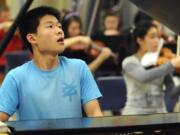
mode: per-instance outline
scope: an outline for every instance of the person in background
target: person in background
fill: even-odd
[[[78,58],[84,60],[88,65],[92,73],[95,73],[98,68],[102,65],[104,61],[110,57],[112,52],[111,51],[109,48],[105,47],[101,49],[99,55],[95,58],[91,57],[88,52],[89,47],[91,47],[92,41],[89,36],[84,36],[82,32],[82,25],[81,20],[77,12],[72,12],[68,13],[63,17],[62,26],[63,29],[65,34],[65,44],[66,48],[64,53],[62,55],[72,58]]]
[[[0,72],[4,73],[5,71],[5,66],[7,65],[6,56],[5,58],[6,53],[17,51],[22,51],[23,49],[23,47],[21,39],[19,33],[19,31],[18,28],[12,38],[8,44],[6,49],[5,50],[3,54],[0,58]],[[14,22],[11,20],[10,11],[10,10],[8,6],[4,5],[0,5],[0,42],[2,41],[8,31],[8,30],[12,24]]]
[[[121,13],[118,12],[113,10],[108,10],[104,15],[102,18],[102,29],[97,31],[92,35],[92,39],[94,40],[98,40],[104,43],[105,46],[110,48],[113,52],[114,53],[118,56],[116,60],[109,58],[99,69],[97,73],[97,76],[100,76],[121,75],[122,64],[122,60],[126,57],[129,56],[129,48],[130,48],[127,41],[128,41],[128,35],[127,31],[122,31],[121,26]]]
[[[155,113],[163,113],[167,112],[166,107],[164,101],[164,94],[163,85],[167,86],[166,87],[166,90],[174,91],[176,88],[172,80],[171,74],[176,70],[174,69],[180,67],[180,57],[176,57],[170,60],[164,64],[163,65],[152,67],[154,68],[147,69],[141,65],[141,60],[147,51],[148,52],[153,52],[157,50],[159,43],[158,29],[157,28],[151,21],[140,21],[136,26],[133,32],[134,42],[134,44],[137,48],[134,54],[124,59],[122,65],[123,69],[122,73],[125,80],[127,91],[127,101],[124,109],[122,113],[124,115],[150,114]]]
[[[172,32],[166,27],[157,20],[153,18],[145,13],[141,11],[137,12],[134,18],[134,25],[135,25],[142,21],[151,21],[155,26],[156,24],[156,26],[158,30],[158,36],[164,40],[165,44],[168,43],[166,44],[170,43],[174,43],[175,42],[175,38]]]
[[[2,4],[0,7],[0,23],[8,21],[10,21],[11,16],[9,7],[5,5]]]
[[[111,11],[107,11],[109,12],[106,12],[103,18],[103,27],[104,25],[103,31],[103,35],[109,36],[113,36],[120,35],[122,34],[120,30],[120,24],[121,26],[120,21],[120,15],[118,13]]]
[[[60,18],[59,11],[51,7],[46,7],[38,7],[27,12],[20,22],[19,26],[21,35],[24,43],[29,49],[33,55],[32,60],[10,71],[6,76],[1,86],[0,91],[0,121],[7,121],[9,117],[16,112],[17,116],[17,120],[28,120],[51,119],[65,118],[82,117],[82,107],[86,114],[86,116],[90,117],[94,117],[103,116],[97,99],[101,97],[101,94],[92,75],[87,66],[82,60],[75,59],[71,59],[61,56],[57,56],[64,51],[64,33],[60,22]]]

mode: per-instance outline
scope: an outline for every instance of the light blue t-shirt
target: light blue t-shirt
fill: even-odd
[[[7,75],[1,87],[0,94],[0,111],[11,115],[17,112],[17,119],[20,120],[50,119],[63,118],[82,117],[82,105],[94,99],[101,97],[101,95],[94,79],[86,64],[82,60],[74,59],[70,59],[60,56],[60,64],[56,68],[49,71],[41,70],[31,61],[28,62],[10,71]]]

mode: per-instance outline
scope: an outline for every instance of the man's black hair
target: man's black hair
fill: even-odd
[[[21,37],[23,41],[23,44],[33,53],[31,44],[30,44],[26,38],[26,35],[29,33],[36,33],[40,22],[40,19],[46,15],[51,15],[57,18],[57,19],[60,23],[60,12],[57,10],[51,7],[43,6],[39,7],[38,7],[31,10],[27,12],[20,22],[19,27]]]

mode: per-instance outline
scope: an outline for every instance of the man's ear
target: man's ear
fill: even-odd
[[[26,39],[27,39],[29,43],[34,44],[36,44],[37,43],[35,34],[32,34],[30,33],[26,35]]]

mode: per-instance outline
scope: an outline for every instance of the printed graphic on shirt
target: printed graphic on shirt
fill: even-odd
[[[69,97],[69,101],[72,102],[72,97],[73,95],[77,95],[77,87],[74,82],[70,82],[70,83],[67,82],[66,84],[66,81],[63,85],[63,97]]]

